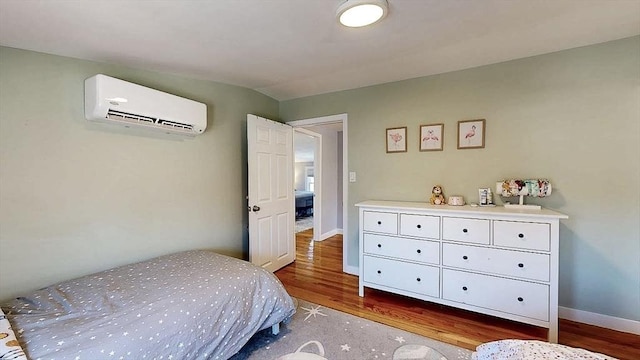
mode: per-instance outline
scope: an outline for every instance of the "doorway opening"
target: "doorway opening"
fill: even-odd
[[[296,234],[305,231],[312,233],[312,240],[322,240],[317,236],[321,233],[315,229],[320,229],[321,218],[322,188],[322,135],[316,132],[303,128],[294,128],[294,177],[296,226]]]
[[[337,234],[344,234],[342,258],[343,271],[347,273],[357,275],[358,271],[357,265],[349,265],[350,253],[349,249],[353,249],[353,255],[357,257],[357,237],[350,239],[348,231],[348,139],[347,113],[293,121],[286,123],[293,127],[294,132],[301,129],[312,131],[321,135],[321,148],[317,152],[321,159],[314,159],[314,240],[321,241]],[[357,263],[357,259],[352,259],[352,263]],[[318,162],[321,166],[315,166]]]

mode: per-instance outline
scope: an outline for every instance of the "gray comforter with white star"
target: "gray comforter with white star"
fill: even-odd
[[[120,267],[50,286],[26,296],[16,298],[2,307],[29,359],[226,359],[234,355],[257,332],[270,327],[290,317],[296,311],[293,302],[278,279],[270,272],[247,262],[207,251],[188,251],[164,256],[135,264]]]

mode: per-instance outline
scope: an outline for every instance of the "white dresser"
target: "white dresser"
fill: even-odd
[[[515,210],[502,207],[483,207],[432,205],[424,203],[385,201],[366,201],[356,204],[359,209],[359,254],[360,258],[359,277],[359,295],[364,297],[364,286],[548,328],[549,342],[557,342],[558,328],[558,282],[559,220],[569,218],[563,214],[545,209],[539,210]]]

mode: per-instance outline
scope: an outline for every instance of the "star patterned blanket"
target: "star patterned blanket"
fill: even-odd
[[[226,359],[238,352],[254,333],[272,326],[292,316],[295,311],[293,301],[277,278],[270,272],[247,262],[207,251],[188,251],[164,256],[135,264],[120,267],[43,288],[27,296],[16,298],[2,307],[29,359]]]
[[[472,360],[487,360],[502,359],[525,360],[553,359],[554,360],[616,360],[606,355],[589,351],[584,349],[557,344],[548,343],[543,341],[507,339],[490,342],[479,345],[476,350],[472,355]]]

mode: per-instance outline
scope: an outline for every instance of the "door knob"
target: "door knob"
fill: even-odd
[[[260,211],[260,207],[256,205],[255,204],[252,208],[252,212],[253,211],[255,212]]]

